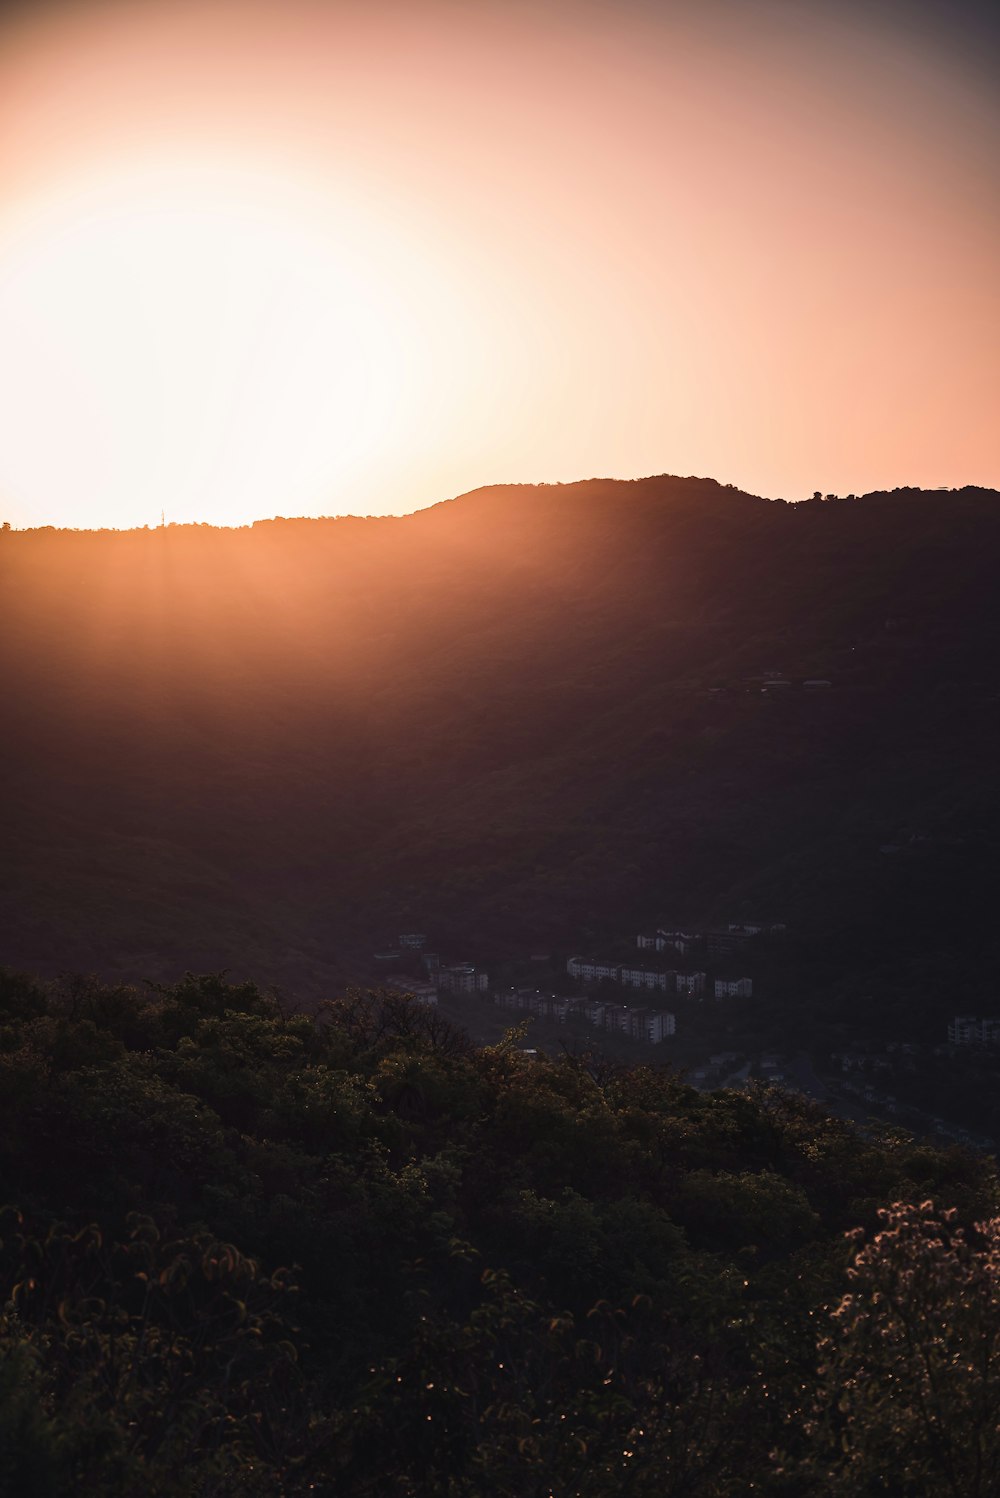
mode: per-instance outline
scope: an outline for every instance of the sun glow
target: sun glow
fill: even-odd
[[[232,168],[150,163],[138,169],[67,184],[8,227],[0,249],[0,396],[7,431],[0,458],[0,488],[72,523],[122,525],[189,519],[241,524],[249,516],[341,507],[354,479],[378,465],[380,448],[403,436],[396,421],[404,409],[413,417],[421,354],[414,300],[402,294],[414,265],[404,275],[396,248],[375,222],[333,212],[293,185]]]
[[[996,94],[956,23],[951,49],[891,18],[920,1],[879,8],[840,0],[552,0],[552,4],[439,0],[35,0],[0,13],[0,519],[16,524],[127,525],[191,519],[241,523],[271,514],[403,513],[486,483],[668,473],[709,475],[770,496],[998,481],[996,391],[1000,375]]]

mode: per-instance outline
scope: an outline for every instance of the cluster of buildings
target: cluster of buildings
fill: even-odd
[[[488,991],[489,979],[487,972],[467,962],[443,964],[438,954],[424,950],[427,941],[424,933],[411,932],[399,935],[395,947],[374,953],[376,967],[389,973],[382,981],[384,987],[392,991],[411,994],[421,1002],[436,1005],[439,991],[443,989],[455,993],[482,993]],[[391,971],[405,962],[418,968],[421,976],[408,972]]]
[[[948,1042],[953,1045],[965,1045],[978,1046],[1000,1044],[1000,1018],[979,1018],[968,1016],[957,1016],[948,1023]]]
[[[487,972],[468,963],[460,963],[441,967],[438,971],[438,983],[440,987],[454,993],[465,993],[486,992],[490,984]]]
[[[703,932],[688,932],[658,928],[651,934],[639,933],[636,938],[636,946],[641,949],[652,949],[660,952],[672,950],[685,954],[706,949],[711,955],[724,955],[745,948],[752,938],[782,936],[787,929],[784,923],[734,922],[728,924],[726,929]]]
[[[673,995],[702,996],[706,992],[707,974],[703,971],[678,972],[674,969],[656,969],[633,963],[617,963],[598,959],[575,956],[568,959],[566,967],[569,975],[583,982],[593,983],[607,980],[625,987]]]
[[[725,930],[714,930],[700,933],[675,931],[659,928],[651,934],[639,933],[635,939],[638,949],[653,950],[660,953],[675,952],[684,956],[703,954],[710,961],[735,957],[763,939],[779,937],[785,933],[787,927],[782,923],[729,923]]]
[[[575,955],[567,960],[567,972],[580,982],[591,983],[607,980],[623,987],[678,996],[701,998],[709,992],[708,972],[698,967],[682,970],[672,967],[653,967],[642,963],[613,961]],[[709,937],[686,933],[658,931],[652,936],[638,935],[637,946],[641,949],[687,953],[697,946],[706,947]],[[715,998],[752,997],[753,983],[749,976],[714,978],[711,989]],[[729,956],[730,952],[725,950],[718,955]],[[721,933],[724,938],[737,933]]]
[[[702,937],[698,934],[658,929],[654,934],[648,935],[640,933],[636,938],[636,944],[639,949],[653,950],[660,952],[670,950],[686,956],[701,945]]]
[[[496,1002],[500,1007],[537,1015],[564,1023],[574,1019],[608,1031],[616,1031],[655,1045],[676,1033],[676,1019],[672,1013],[586,998],[570,998],[528,989],[511,989],[496,995]]]
[[[577,956],[568,958],[566,972],[581,984],[592,985],[605,981],[647,995],[648,1008],[602,997],[557,995],[532,988],[515,988],[492,994],[497,1006],[565,1023],[573,1021],[656,1045],[676,1033],[676,1016],[664,1006],[668,998],[751,998],[754,981],[748,976],[710,978],[707,970],[715,958],[731,959],[755,939],[784,932],[784,925],[731,923],[726,931],[688,932],[663,928],[635,937],[638,951],[692,959],[683,965],[655,966],[640,960],[619,961]],[[467,962],[443,963],[438,953],[428,951],[424,932],[400,933],[394,944],[374,954],[376,967],[386,975],[379,980],[388,991],[408,994],[424,1005],[436,1006],[441,993],[488,995],[490,989],[489,973]],[[705,967],[696,962],[701,955]]]

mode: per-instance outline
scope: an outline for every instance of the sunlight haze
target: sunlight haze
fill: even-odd
[[[704,474],[771,497],[1000,481],[995,414],[1000,378],[996,97],[964,53],[831,5],[635,5],[259,4],[34,6],[0,23],[0,511],[16,525],[129,526],[196,519],[231,525],[274,514],[403,513],[486,483],[670,472]]]

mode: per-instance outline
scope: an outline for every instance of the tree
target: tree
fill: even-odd
[[[859,1246],[848,1273],[853,1285],[832,1313],[833,1332],[821,1342],[821,1407],[834,1458],[825,1476],[832,1494],[886,1493],[885,1473],[893,1472],[892,1492],[923,1498],[946,1494],[956,1498],[985,1498],[1000,1491],[1000,1217],[979,1223],[969,1232],[955,1224],[955,1210],[938,1211],[930,1200],[916,1206],[898,1202],[880,1211],[881,1228],[868,1242],[860,1229],[849,1235]]]

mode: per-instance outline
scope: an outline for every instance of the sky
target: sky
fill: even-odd
[[[699,473],[771,497],[1000,482],[1000,27],[993,6],[896,0],[407,0],[125,0],[104,4],[34,2],[0,14],[0,517],[18,525],[125,526],[196,520],[230,525],[276,515],[405,513],[484,484]]]

